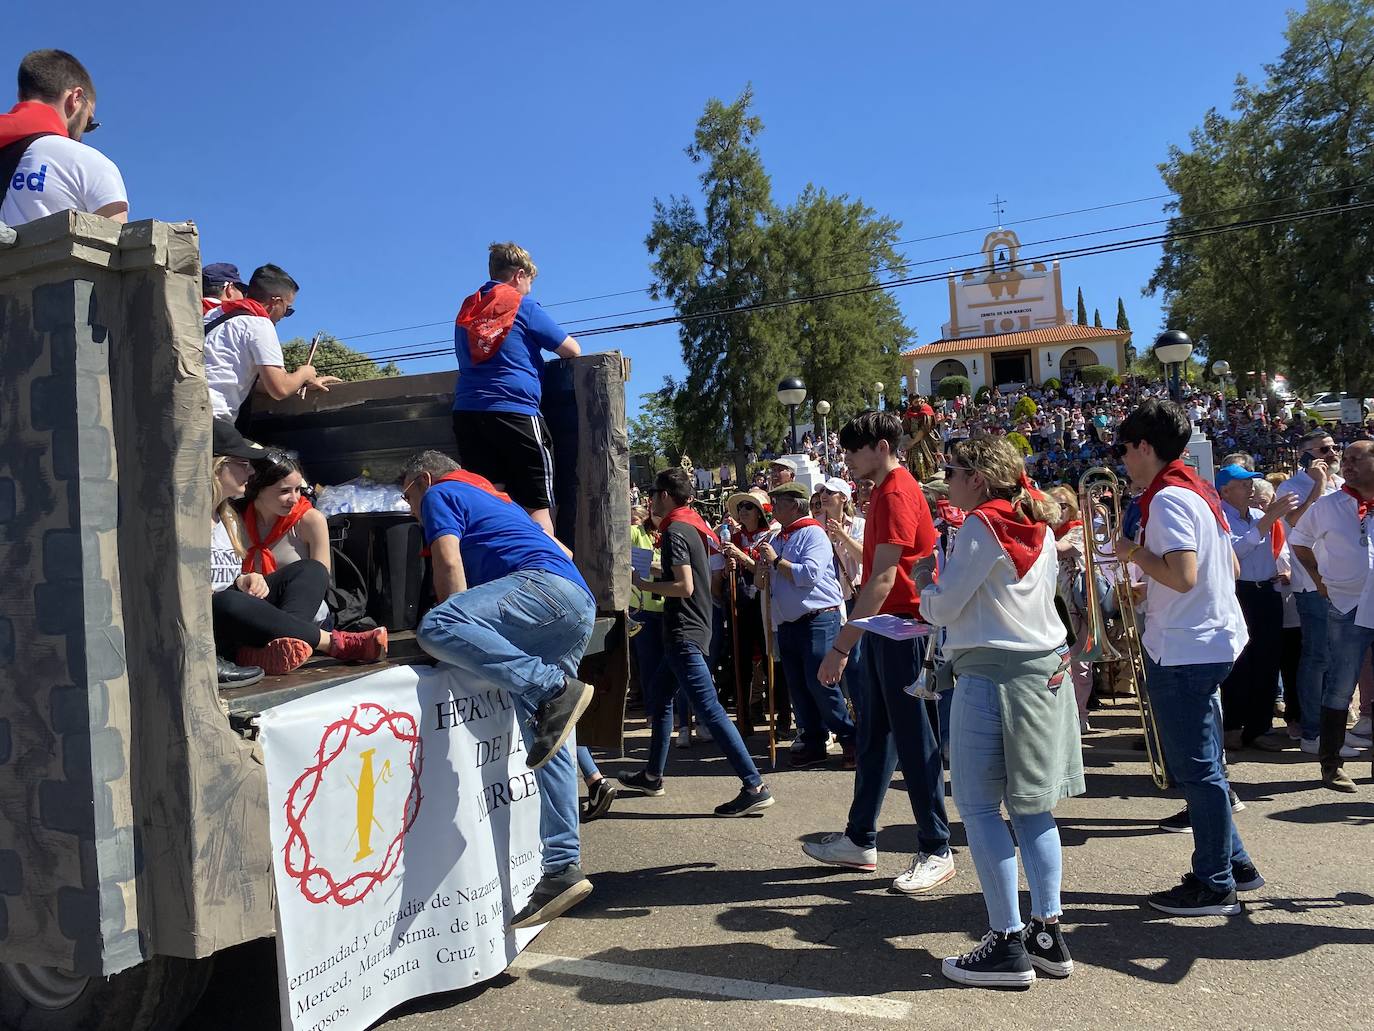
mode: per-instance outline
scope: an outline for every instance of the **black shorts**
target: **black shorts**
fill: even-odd
[[[551,509],[553,497],[553,448],[551,435],[543,417],[505,412],[454,411],[452,417],[460,463],[466,469],[486,478],[509,494],[513,500],[528,510]]]

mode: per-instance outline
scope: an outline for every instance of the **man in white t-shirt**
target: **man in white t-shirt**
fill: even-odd
[[[205,365],[215,426],[214,454],[232,454],[243,441],[233,427],[243,403],[257,382],[272,399],[281,400],[305,388],[324,392],[340,379],[332,376],[319,376],[313,366],[306,363],[291,373],[285,371],[283,354],[275,325],[294,312],[293,304],[300,286],[279,266],[268,264],[256,269],[251,278],[244,299],[223,302],[205,313]]]
[[[1318,747],[1323,785],[1342,792],[1355,792],[1355,785],[1342,769],[1342,759],[1355,756],[1352,747],[1370,747],[1371,740],[1346,735],[1348,711],[1363,660],[1374,640],[1374,632],[1361,625],[1359,609],[1374,567],[1374,548],[1369,535],[1374,526],[1374,441],[1357,441],[1347,448],[1342,461],[1346,479],[1341,489],[1317,499],[1295,527],[1289,542],[1293,553],[1314,585],[1314,593],[1326,600],[1326,637],[1327,667],[1321,700]]]
[[[1292,586],[1301,626],[1302,644],[1297,676],[1298,713],[1285,712],[1287,723],[1300,723],[1302,746],[1306,752],[1317,754],[1320,731],[1320,713],[1328,662],[1326,617],[1329,606],[1299,563],[1293,563]],[[1327,431],[1319,429],[1304,436],[1300,443],[1301,468],[1278,488],[1278,494],[1296,494],[1302,503],[1285,517],[1291,531],[1318,499],[1340,490],[1344,482],[1339,473],[1340,449]]]
[[[98,214],[122,223],[128,219],[128,203],[123,180],[113,161],[81,142],[83,135],[94,130],[95,90],[89,73],[73,55],[59,50],[38,50],[24,56],[18,71],[18,103],[9,113],[0,115],[0,221],[14,227],[59,211],[72,210]]]
[[[1149,896],[1150,907],[1177,916],[1232,915],[1243,911],[1235,892],[1253,890],[1264,885],[1234,826],[1230,793],[1223,762],[1219,687],[1249,639],[1234,585],[1239,569],[1216,491],[1179,460],[1192,433],[1187,411],[1174,402],[1149,399],[1136,408],[1119,426],[1117,448],[1134,487],[1145,489],[1140,501],[1143,544],[1120,538],[1115,546],[1118,558],[1135,564],[1146,579],[1146,617],[1142,638],[1148,695],[1159,731],[1166,769],[1183,790],[1194,840],[1191,871],[1176,888]]]

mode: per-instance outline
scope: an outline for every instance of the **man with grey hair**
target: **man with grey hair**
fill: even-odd
[[[428,654],[472,677],[502,687],[514,702],[527,754],[526,765],[536,772],[541,804],[540,833],[543,846],[543,875],[527,905],[512,919],[513,928],[533,927],[557,917],[590,894],[592,887],[580,867],[579,809],[572,739],[576,722],[592,700],[594,688],[574,678],[594,627],[595,603],[585,581],[563,550],[522,508],[483,477],[461,469],[451,458],[433,450],[411,456],[403,472],[403,493],[414,517],[421,523],[431,562],[436,601],[416,630],[417,641]]]

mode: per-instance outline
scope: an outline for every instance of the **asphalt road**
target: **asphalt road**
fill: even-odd
[[[722,821],[710,813],[739,786],[710,743],[671,753],[667,795],[656,799],[621,797],[608,817],[584,828],[584,864],[596,887],[588,901],[544,931],[510,973],[475,989],[418,1000],[376,1025],[389,1031],[512,1028],[648,1029],[891,1028],[918,1022],[925,1028],[1374,1028],[1374,971],[1374,796],[1368,755],[1347,765],[1360,783],[1358,794],[1340,795],[1321,789],[1312,757],[1244,751],[1233,757],[1232,782],[1248,808],[1238,816],[1242,834],[1268,885],[1250,897],[1242,917],[1188,920],[1165,917],[1141,906],[1143,894],[1172,884],[1187,867],[1192,836],[1158,832],[1155,823],[1180,805],[1156,791],[1130,741],[1131,719],[1125,711],[1094,716],[1103,731],[1086,737],[1089,794],[1063,803],[1057,812],[1064,848],[1064,925],[1077,970],[1067,982],[1042,978],[1030,991],[1011,993],[955,987],[939,976],[940,958],[968,949],[987,928],[986,915],[956,810],[950,802],[958,875],[925,897],[904,897],[888,890],[914,848],[914,824],[899,777],[884,806],[878,875],[813,866],[800,852],[799,839],[843,827],[853,776],[832,768],[766,774],[778,802],[762,817]],[[187,1029],[276,1026],[271,944],[255,943],[222,956],[215,982]],[[638,767],[646,741],[639,724],[626,761],[603,762],[606,773]]]

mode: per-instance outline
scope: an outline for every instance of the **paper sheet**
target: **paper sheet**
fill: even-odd
[[[849,620],[851,624],[872,633],[894,640],[905,640],[929,635],[933,628],[929,624],[913,619],[907,619],[891,614],[880,614],[872,616]]]

